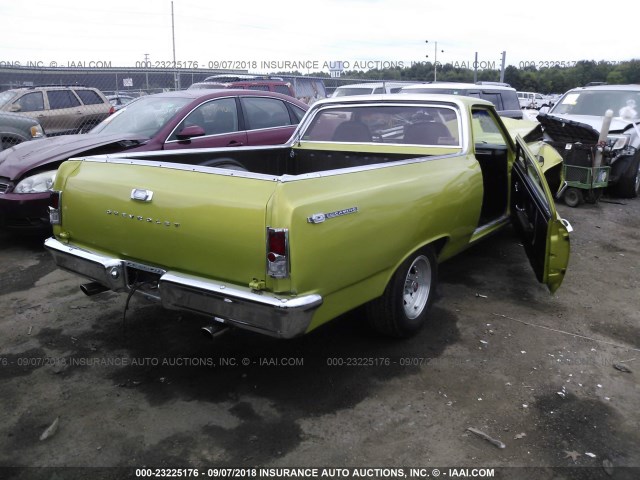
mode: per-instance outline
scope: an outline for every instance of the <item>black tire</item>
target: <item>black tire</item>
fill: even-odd
[[[437,264],[435,254],[431,248],[427,247],[413,254],[400,266],[391,279],[382,296],[372,301],[367,304],[367,317],[372,329],[384,335],[399,338],[405,338],[414,335],[422,328],[426,321],[429,308],[434,298],[437,281]]]
[[[615,187],[614,192],[619,196],[625,198],[637,198],[640,194],[640,153],[637,153],[630,163],[629,167],[619,179]]]
[[[587,192],[585,196],[584,194],[584,199],[586,203],[592,204],[596,204],[598,202],[602,195],[603,189],[601,188],[597,188],[595,189],[587,190]]]
[[[220,158],[218,159],[212,159],[201,162],[199,165],[204,166],[229,169],[231,170],[244,171],[248,170],[239,162],[231,158]]]
[[[568,187],[564,193],[563,198],[566,205],[573,208],[577,207],[583,203],[584,203],[584,198],[583,194],[581,190],[573,187]]]

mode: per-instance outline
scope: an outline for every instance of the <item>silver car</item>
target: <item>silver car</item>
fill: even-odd
[[[78,133],[86,133],[112,113],[114,109],[107,99],[98,89],[79,86],[42,86],[14,89],[8,90],[0,93],[0,111],[16,113],[32,118],[40,123],[48,135],[54,135]]]

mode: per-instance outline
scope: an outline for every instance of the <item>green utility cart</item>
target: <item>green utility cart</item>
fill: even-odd
[[[559,194],[567,205],[571,207],[576,207],[585,202],[590,203],[597,203],[608,184],[610,173],[610,167],[605,165],[594,166],[594,159],[597,153],[598,146],[593,144],[550,142],[559,152],[563,158],[563,172],[566,185]]]

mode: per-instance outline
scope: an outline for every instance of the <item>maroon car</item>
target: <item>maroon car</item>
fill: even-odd
[[[236,147],[247,145],[275,145],[284,143],[288,140],[307,109],[307,105],[289,96],[271,92],[226,89],[222,90],[190,90],[163,93],[139,98],[102,122],[87,134],[53,137],[23,143],[0,153],[0,227],[12,230],[38,230],[49,226],[48,213],[49,192],[59,164],[71,157],[115,153],[126,151],[150,151],[191,148]]]

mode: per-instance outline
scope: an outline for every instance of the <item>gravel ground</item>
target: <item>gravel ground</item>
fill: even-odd
[[[40,240],[0,236],[0,397],[0,466],[9,467],[385,467],[402,466],[473,468],[532,467],[536,469],[501,469],[496,478],[640,478],[640,292],[640,200],[608,200],[574,209],[559,205],[560,212],[573,224],[571,264],[563,285],[553,297],[536,281],[514,232],[510,228],[440,266],[440,282],[429,325],[413,338],[401,341],[377,337],[366,328],[357,310],[304,337],[282,341],[235,329],[212,341],[200,334],[203,318],[166,310],[134,297],[123,321],[126,296],[109,293],[86,298],[79,290],[80,279],[56,269]],[[6,478],[89,478],[81,471],[65,470],[52,477],[52,470],[0,470]],[[93,470],[92,478],[134,477],[133,470]],[[505,444],[503,449],[467,430],[470,426]],[[48,439],[40,438],[56,422]]]

